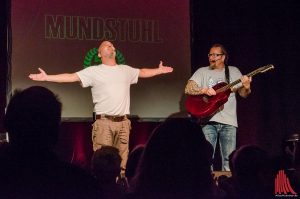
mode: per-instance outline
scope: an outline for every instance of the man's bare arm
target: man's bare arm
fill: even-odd
[[[45,81],[61,83],[75,82],[79,82],[80,80],[80,79],[76,73],[66,73],[54,75],[48,75],[45,71],[40,68],[37,69],[41,72],[36,74],[31,74],[30,73],[29,78],[35,81]]]
[[[185,88],[185,94],[192,95],[198,95],[205,94],[210,96],[215,95],[216,95],[216,93],[214,89],[212,88],[200,88],[195,81],[191,80],[188,80],[187,84]]]
[[[160,63],[158,67],[159,68],[144,68],[140,69],[139,76],[141,78],[147,78],[152,77],[158,75],[169,73],[171,73],[173,70],[173,68],[168,66],[164,66],[161,60]]]

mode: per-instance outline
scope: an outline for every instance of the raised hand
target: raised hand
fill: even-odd
[[[159,67],[158,67],[161,74],[170,73],[173,71],[173,68],[169,66],[164,66],[162,61],[160,61]]]
[[[29,78],[35,81],[45,81],[47,80],[47,76],[48,76],[45,71],[40,68],[37,69],[41,72],[37,74],[31,74],[30,73]]]

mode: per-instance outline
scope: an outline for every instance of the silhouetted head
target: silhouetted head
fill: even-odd
[[[272,172],[272,168],[270,164],[271,163],[271,159],[266,151],[257,146],[253,145],[245,145],[236,150],[232,157],[232,172],[233,176],[238,183],[242,186],[247,186],[250,184],[257,186],[261,183],[263,183],[262,177],[266,175],[271,172]]]
[[[121,157],[119,154],[119,150],[116,148],[112,146],[102,146],[101,148],[96,150],[93,155],[92,160],[92,171],[99,181],[104,183],[107,182],[115,183],[116,178],[120,173],[121,169],[120,167],[121,161]]]
[[[136,171],[137,168],[143,152],[145,147],[144,145],[137,145],[129,154],[126,167],[126,176],[129,180],[135,175]]]
[[[136,192],[153,193],[161,193],[184,194],[197,194],[211,191],[212,179],[210,168],[211,161],[211,151],[212,147],[206,139],[199,125],[187,119],[181,118],[169,118],[155,129],[152,134],[145,147],[137,173],[136,186]]]
[[[23,90],[17,90],[14,94],[9,103],[6,113],[4,123],[5,127],[8,132],[11,145],[15,147],[28,148],[52,148],[56,144],[58,136],[61,117],[61,107],[62,105],[55,94],[48,89],[44,87],[38,86],[34,86]]]

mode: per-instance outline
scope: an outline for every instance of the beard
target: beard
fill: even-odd
[[[210,64],[209,68],[210,67],[212,69],[214,69],[216,66],[216,61],[211,61]]]
[[[116,54],[116,52],[114,51],[109,54],[109,58],[115,58]]]

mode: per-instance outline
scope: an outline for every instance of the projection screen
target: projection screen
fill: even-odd
[[[90,88],[82,88],[79,83],[67,83],[35,82],[28,78],[29,73],[38,73],[39,66],[49,74],[72,73],[83,69],[83,65],[93,48],[97,48],[102,40],[110,40],[122,54],[127,65],[137,68],[157,68],[160,60],[166,65],[174,67],[174,73],[146,79],[139,79],[138,83],[131,86],[131,115],[146,119],[165,118],[172,114],[180,111],[185,84],[191,74],[190,51],[190,27],[189,0],[140,0],[136,1],[124,0],[120,1],[114,0],[91,0],[87,1],[77,0],[53,0],[49,1],[41,0],[12,0],[12,14],[11,18],[12,28],[12,89],[23,89],[33,85],[39,85],[47,87],[58,95],[63,104],[63,119],[92,118],[93,106]]]

